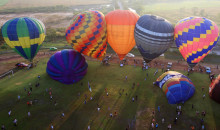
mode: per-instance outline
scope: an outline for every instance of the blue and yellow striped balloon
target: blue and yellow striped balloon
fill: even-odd
[[[5,42],[19,54],[26,59],[28,59],[29,61],[33,61],[32,60],[37,53],[43,42],[45,38],[45,28],[44,24],[40,21],[34,18],[22,17],[20,18],[15,18],[8,21],[3,25],[2,30],[2,34],[5,41]]]

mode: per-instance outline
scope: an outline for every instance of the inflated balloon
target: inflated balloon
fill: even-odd
[[[214,100],[219,103],[220,103],[220,81],[219,83],[220,79],[220,75],[213,81],[215,82],[212,82],[209,88],[209,96]]]
[[[40,21],[34,18],[24,17],[20,17],[22,18],[15,18],[8,21],[3,25],[2,30],[2,34],[4,39],[6,43],[20,55],[26,59],[28,59],[30,62],[34,58],[42,44],[45,38],[45,28],[44,24]]]
[[[87,11],[77,15],[73,18],[73,21],[67,29],[66,32],[66,39],[69,44],[77,51],[93,58],[101,59],[105,56],[107,47],[106,38],[107,31],[106,30],[106,24],[104,15],[101,12],[97,11]]]
[[[175,37],[174,38],[177,46],[184,59],[186,60],[190,67],[193,67],[207,55],[213,48],[217,43],[219,34],[219,30],[216,24],[212,21],[203,17],[189,17],[179,21],[175,27],[175,29],[174,33]]]
[[[71,49],[67,49],[57,52],[52,56],[51,57],[47,64],[47,68],[46,70],[50,77],[53,79],[65,84],[70,84],[75,83],[82,79],[87,72],[87,69],[88,65],[85,60],[85,59],[80,53],[75,51]]]
[[[169,71],[164,73],[156,80],[155,84],[161,88],[165,93],[169,103],[171,104],[175,104],[187,101],[189,98],[193,96],[195,92],[195,88],[191,80],[187,77],[182,74],[175,71]]]
[[[143,57],[146,62],[150,62],[150,61],[164,53],[173,43],[174,41],[174,28],[171,23],[164,19],[158,16],[150,15],[144,15],[140,17],[136,24],[134,34],[135,40],[139,51]]]
[[[118,55],[121,61],[124,58],[128,52],[135,46],[134,33],[134,31],[135,25],[139,17],[139,16],[131,11],[127,10],[116,10],[108,13],[105,17],[107,25],[107,41],[113,49]]]

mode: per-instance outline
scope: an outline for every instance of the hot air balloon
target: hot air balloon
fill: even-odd
[[[4,39],[6,43],[20,55],[31,62],[39,50],[45,38],[45,28],[44,24],[40,21],[34,18],[24,17],[20,17],[22,18],[15,18],[8,21],[2,26],[2,34]]]
[[[217,43],[219,34],[219,31],[217,25],[212,21],[203,17],[189,17],[179,21],[175,27],[174,33],[175,37],[174,37],[176,45],[178,48],[183,57],[187,62],[191,68],[193,67],[207,55],[213,48]]]
[[[174,33],[174,28],[171,23],[161,17],[152,15],[144,15],[140,17],[136,24],[134,34],[135,40],[139,51],[147,63],[164,53],[170,47],[174,41],[174,37],[173,39]]]
[[[107,47],[106,38],[107,31],[106,30],[106,24],[104,15],[101,12],[97,11],[87,11],[80,14],[76,15],[73,19],[72,23],[69,26],[66,31],[66,39],[69,44],[77,51],[93,58],[101,59],[105,56]]]
[[[187,77],[182,74],[175,71],[170,71],[163,73],[156,81],[154,84],[155,84],[161,88],[165,93],[168,100],[169,104],[176,104],[187,101],[189,98],[193,96],[195,92],[195,88],[191,80]]]
[[[139,17],[139,16],[131,11],[127,10],[117,10],[109,12],[105,17],[107,26],[107,41],[113,49],[118,55],[121,61],[124,58],[128,52],[135,46],[134,33],[134,31],[135,25]]]
[[[220,103],[220,81],[219,83],[220,79],[220,75],[218,75],[218,77],[210,84],[209,91],[209,96],[214,100],[219,103]]]
[[[70,84],[75,83],[82,79],[87,72],[87,69],[88,65],[85,60],[85,59],[80,53],[75,51],[71,49],[64,49],[66,50],[59,51],[52,55],[47,64],[47,68],[46,70],[50,77],[53,79],[65,84]]]

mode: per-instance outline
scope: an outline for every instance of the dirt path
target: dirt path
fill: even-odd
[[[1,63],[0,70],[0,74],[1,74],[15,67],[15,64],[18,62],[27,62],[24,58],[18,55],[13,53],[14,54],[4,54],[0,55],[0,65]],[[172,62],[173,64],[171,69],[174,70],[179,71],[177,70],[186,71],[188,70],[188,66],[186,62],[184,61],[179,61],[160,58],[157,58],[149,63],[150,67],[155,68],[161,69],[166,67],[168,62]],[[214,74],[218,74],[220,73],[220,69],[217,69],[217,65],[210,64],[204,63],[200,63],[194,67],[194,72],[199,72],[199,65],[201,66],[209,66]],[[128,66],[129,65],[134,65],[134,59],[139,62],[137,65],[137,66],[141,67],[143,58],[141,57],[126,57]],[[54,52],[46,52],[40,51],[35,58],[36,61],[38,61],[43,58],[49,58]],[[110,64],[113,63],[119,64],[120,62],[120,61],[117,55],[112,55],[112,57],[109,61]],[[94,61],[99,61],[99,60],[91,58],[92,57],[85,56],[87,60]],[[205,73],[205,69],[203,69],[203,73]]]

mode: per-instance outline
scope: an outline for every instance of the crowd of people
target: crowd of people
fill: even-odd
[[[162,106],[157,106],[157,111],[155,112],[153,109],[152,114],[152,120],[150,124],[151,128],[152,129],[156,129],[160,127],[160,124],[168,124],[167,127],[168,130],[171,130],[173,126],[173,125],[177,125],[183,114],[182,107],[184,107],[184,101],[182,104],[178,105],[177,104],[176,112],[176,116],[173,121],[174,122],[166,122],[165,117],[161,117],[159,121],[159,119],[156,120],[156,113],[158,113],[162,112],[163,111]],[[28,88],[24,87],[24,92],[28,93],[27,94],[27,96],[31,96],[34,90],[40,87],[40,75],[38,75],[37,78],[38,79],[35,85],[35,88],[34,88],[32,83],[29,84]],[[201,114],[201,126],[197,126],[192,124],[190,128],[193,130],[200,128],[203,130],[205,129],[205,123],[204,119],[206,115],[206,111],[202,109]],[[53,99],[52,89],[50,88],[46,88],[45,91],[48,95],[51,102],[54,101],[54,105],[56,106],[57,104],[56,100]],[[109,118],[113,118],[118,116],[118,112],[117,110],[113,110],[108,107],[109,117]],[[91,95],[90,98],[85,94],[84,104],[86,105],[88,101],[94,101],[93,97]],[[30,107],[35,103],[37,102],[37,99],[35,99],[27,101],[27,106]],[[196,111],[196,116],[200,116],[199,108],[196,108],[193,103],[192,105],[192,109]],[[15,117],[12,121],[12,122],[15,127],[18,125],[18,121],[16,117],[16,115],[13,115]],[[131,102],[137,102],[138,100],[138,95],[136,95],[131,98]],[[140,84],[134,82],[131,88],[133,89],[136,87],[140,87]],[[123,94],[127,96],[127,91],[126,93],[124,89],[118,93],[121,97]],[[110,97],[111,95],[111,93],[105,88],[106,97]],[[97,103],[97,110],[99,113],[102,109],[102,106]],[[128,123],[128,125],[124,128],[127,130],[131,129],[132,125],[131,124],[133,123]],[[143,67],[142,65],[142,70],[147,70],[149,66],[146,65],[144,65]],[[139,64],[139,62],[138,60],[134,60],[134,66],[136,67],[137,64]],[[18,95],[17,98],[17,99],[19,103],[22,99],[20,95]],[[31,118],[31,113],[29,110],[27,113],[27,117],[30,118]],[[65,116],[64,112],[62,112],[60,117],[63,119]],[[10,116],[12,115],[12,110],[9,110],[8,113],[9,117]],[[50,128],[53,130],[54,128],[53,122],[52,124],[51,122]],[[1,129],[4,130],[6,129],[4,124],[3,123]],[[128,81],[128,76],[126,74],[125,78],[125,81]],[[205,100],[205,95],[203,92],[202,99],[203,100]],[[158,73],[158,69],[155,70],[154,76]],[[90,130],[91,129],[91,125],[89,124],[88,126],[88,130]],[[132,121],[136,122],[136,116]],[[147,78],[148,76],[148,71],[146,74]],[[202,89],[202,93],[204,90],[204,86]],[[79,94],[78,92],[78,96],[81,96],[80,92]],[[83,86],[83,84],[81,81],[81,86]],[[164,70],[163,68],[162,71]]]

